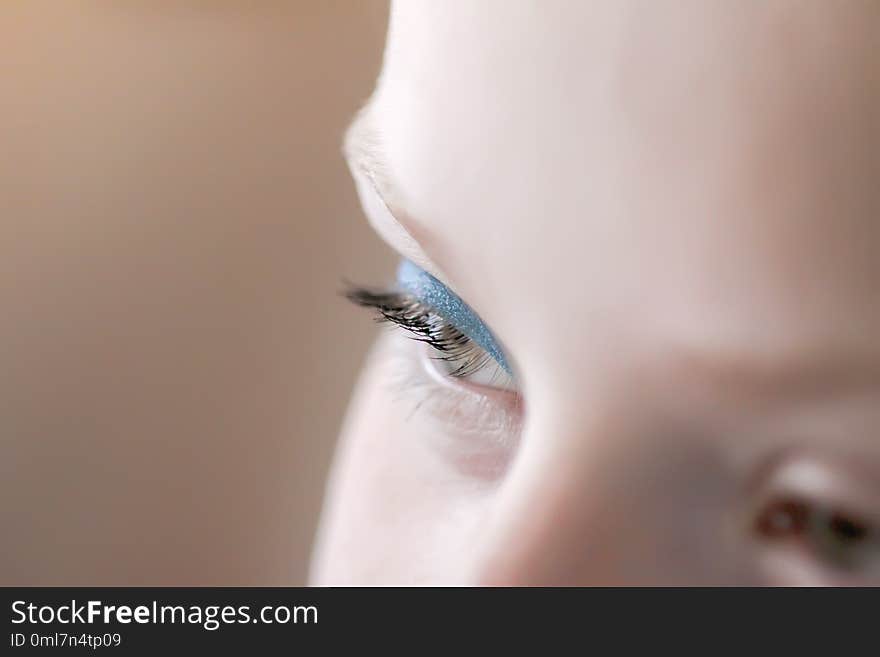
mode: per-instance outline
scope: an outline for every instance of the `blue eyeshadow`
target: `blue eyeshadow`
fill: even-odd
[[[412,295],[421,303],[429,307],[445,320],[487,352],[509,374],[513,374],[500,348],[489,330],[472,309],[440,281],[411,262],[405,259],[400,262],[397,273],[397,282],[402,291]]]

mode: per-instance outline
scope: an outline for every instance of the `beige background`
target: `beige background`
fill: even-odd
[[[393,261],[363,221],[339,151],[342,128],[367,96],[379,67],[387,10],[384,2],[293,0],[286,2],[65,2],[24,0],[0,3],[0,485],[0,584],[302,584],[326,471],[347,397],[373,330],[369,318],[337,297],[343,277],[379,281],[390,273]]]

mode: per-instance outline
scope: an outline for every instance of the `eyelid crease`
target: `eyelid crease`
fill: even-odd
[[[397,278],[398,285],[405,291],[434,310],[441,316],[478,345],[492,357],[511,377],[512,371],[503,353],[491,332],[474,311],[443,283],[408,260],[403,259],[398,267]]]

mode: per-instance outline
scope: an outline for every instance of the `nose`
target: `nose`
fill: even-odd
[[[736,551],[736,537],[729,534],[726,515],[735,497],[734,487],[724,478],[720,461],[698,441],[652,434],[650,427],[626,427],[615,421],[585,422],[564,426],[557,422],[538,423],[523,434],[522,450],[502,484],[488,522],[479,542],[472,574],[472,583],[489,586],[647,585],[743,583],[743,575]]]

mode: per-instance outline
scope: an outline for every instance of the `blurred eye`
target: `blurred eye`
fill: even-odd
[[[835,569],[850,571],[875,572],[880,568],[880,539],[876,529],[865,519],[843,509],[821,506],[804,500],[792,499],[781,499],[773,502],[761,511],[756,520],[756,529],[760,535],[771,541],[792,542],[802,547],[811,555]]]
[[[880,574],[880,492],[876,484],[856,469],[829,461],[800,458],[783,464],[772,473],[754,517],[754,532],[776,555],[784,557],[779,563],[796,566],[790,570],[808,578],[809,582],[826,582],[841,579],[853,583],[867,583],[866,578],[876,581]]]

